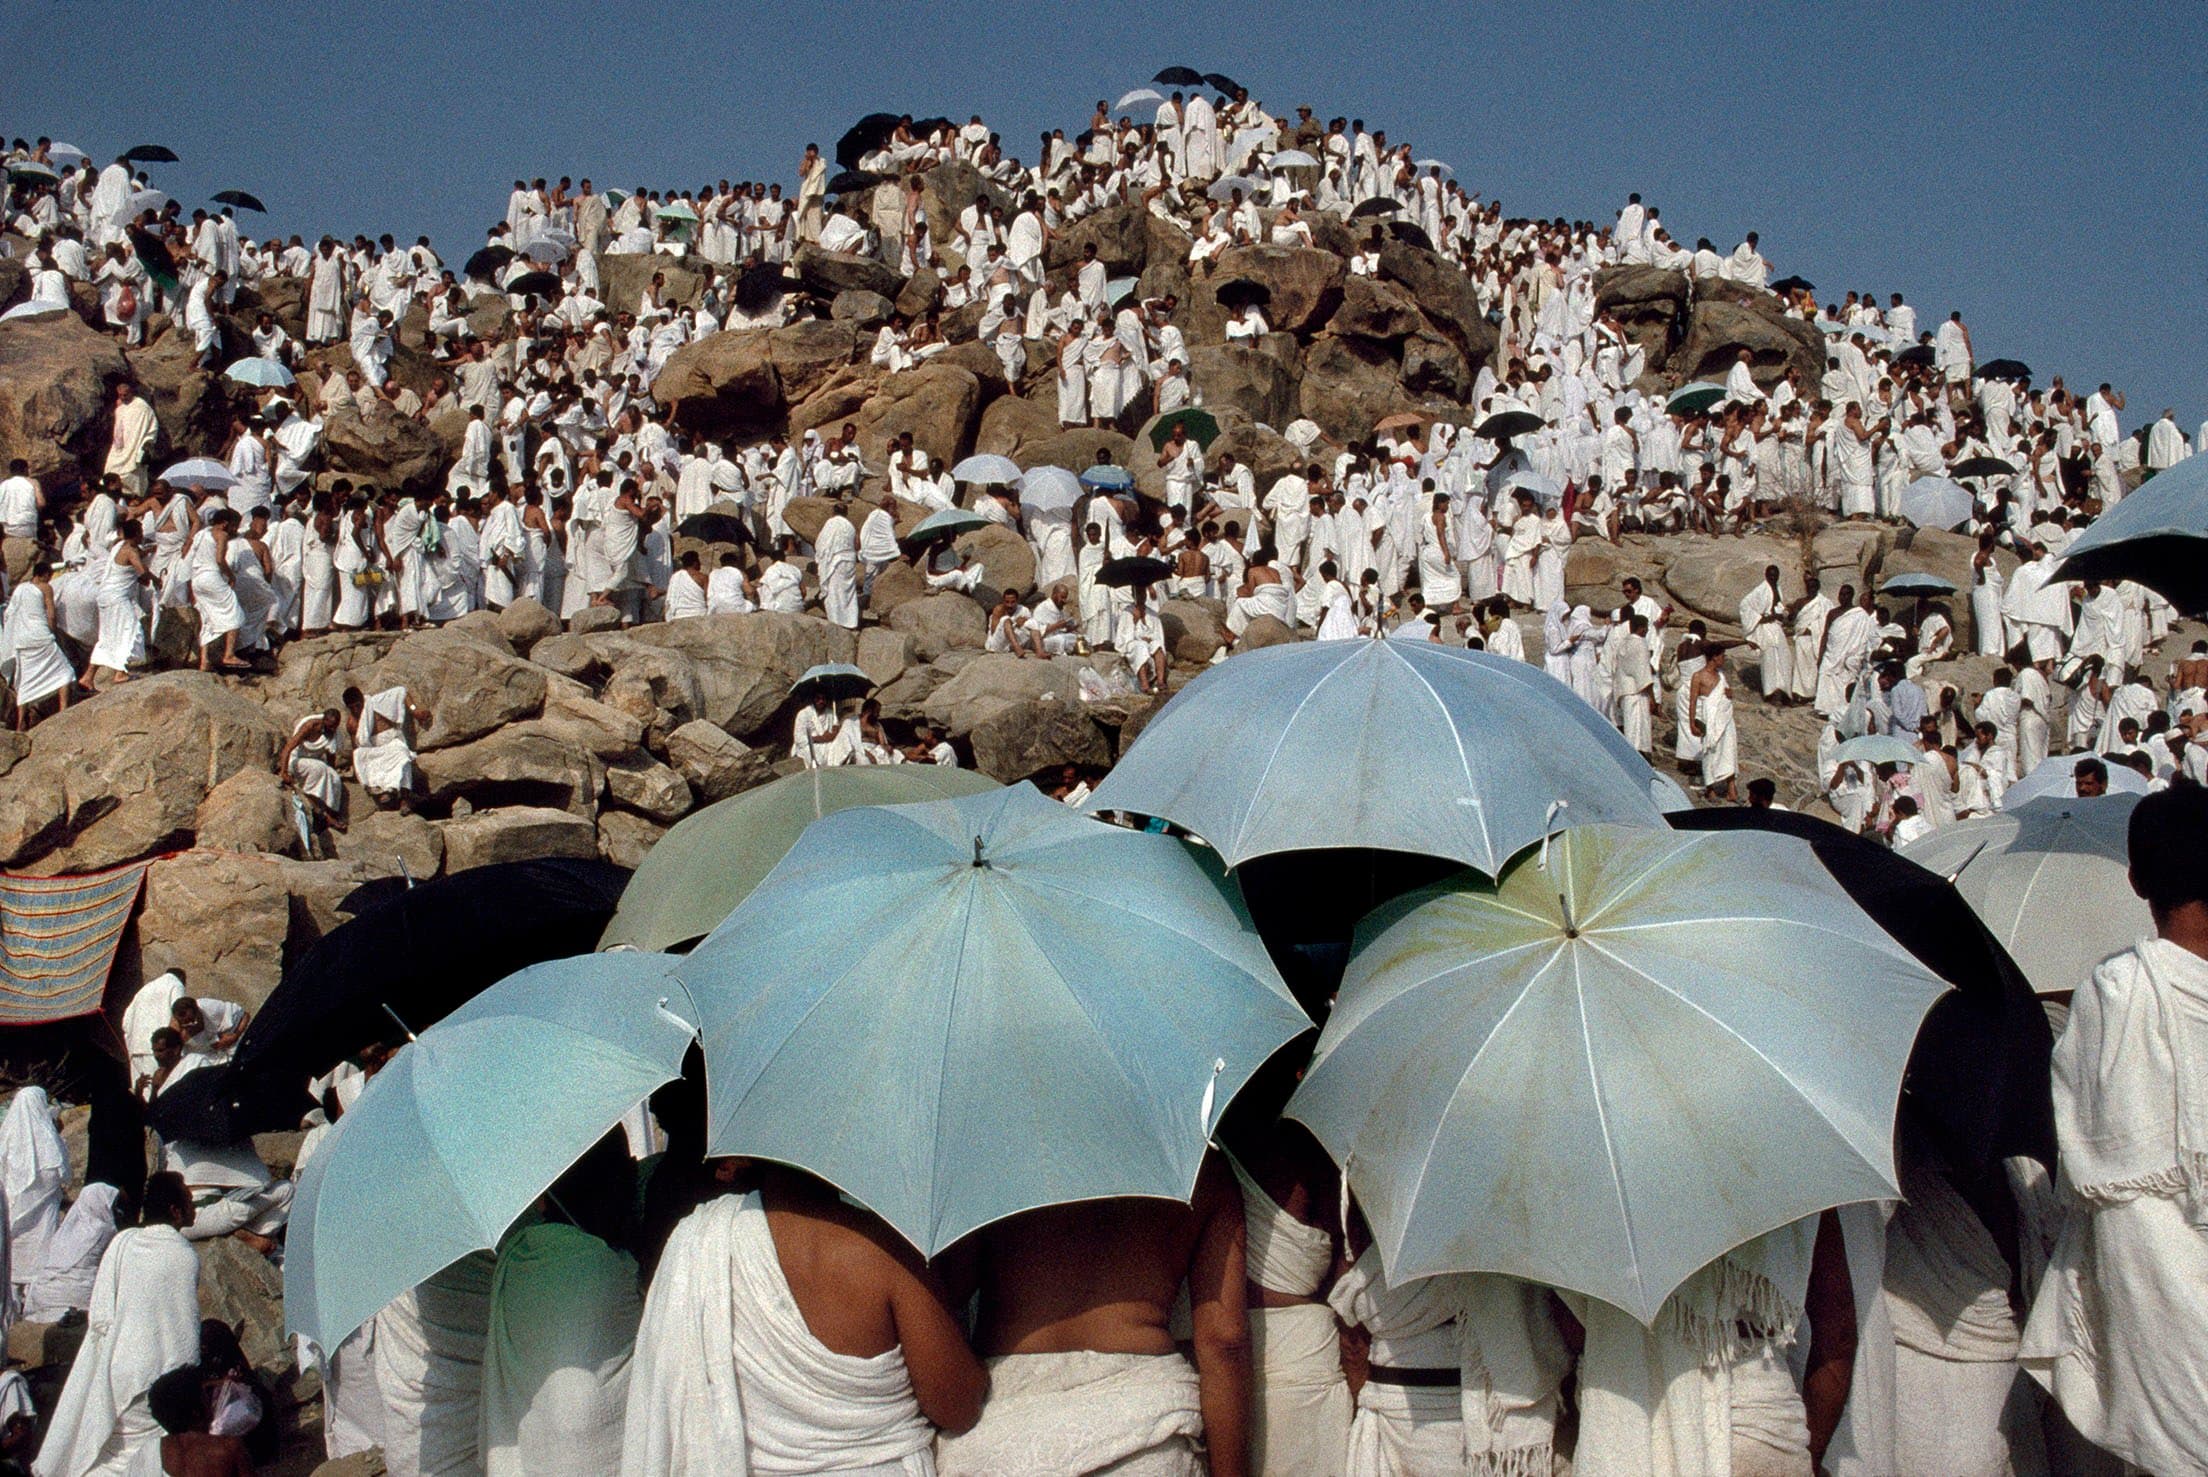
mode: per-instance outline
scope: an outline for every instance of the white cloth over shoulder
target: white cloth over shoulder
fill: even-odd
[[[482,1451],[487,1477],[602,1477],[618,1469],[632,1354],[642,1307],[635,1259],[574,1226],[543,1222],[512,1233],[500,1250],[493,1284],[482,1380]]]
[[[54,1322],[69,1310],[88,1308],[100,1260],[117,1232],[114,1212],[120,1192],[113,1186],[97,1182],[87,1184],[47,1242],[43,1260],[26,1280],[22,1317],[31,1321]]]
[[[858,1473],[926,1477],[935,1470],[930,1451],[934,1428],[921,1416],[900,1349],[866,1358],[837,1354],[811,1335],[783,1277],[761,1196],[717,1198],[694,1211],[671,1234],[646,1299],[632,1367],[621,1467],[624,1477],[745,1477],[749,1474]]]
[[[82,1477],[97,1470],[121,1473],[140,1444],[159,1435],[145,1407],[145,1394],[163,1373],[199,1358],[198,1253],[172,1226],[158,1225],[118,1233],[102,1259],[91,1295],[85,1340],[74,1361],[33,1468],[38,1477]]]

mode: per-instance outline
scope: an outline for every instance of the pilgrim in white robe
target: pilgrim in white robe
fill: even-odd
[[[54,1113],[45,1088],[33,1084],[19,1089],[0,1121],[0,1189],[4,1189],[9,1233],[7,1306],[16,1307],[19,1290],[44,1260],[50,1239],[62,1221],[62,1196],[69,1174],[68,1154],[54,1122]]]
[[[148,1408],[146,1394],[156,1379],[178,1366],[195,1362],[200,1354],[199,1257],[192,1245],[172,1226],[163,1224],[120,1232],[111,1240],[101,1261],[89,1299],[86,1337],[72,1364],[33,1467],[36,1477],[122,1477],[143,1445],[159,1442],[161,1431]]]
[[[68,1311],[87,1309],[101,1258],[117,1232],[115,1212],[119,1192],[112,1186],[94,1181],[84,1187],[47,1242],[43,1257],[25,1280],[21,1317],[34,1322],[57,1323]]]
[[[1253,1372],[1249,1456],[1252,1470],[1264,1477],[1334,1477],[1345,1459],[1354,1404],[1344,1374],[1334,1313],[1322,1302],[1307,1301],[1285,1306],[1251,1306],[1248,1312]],[[1316,1298],[1331,1272],[1335,1256],[1333,1238],[1324,1230],[1293,1218],[1231,1156],[1228,1161],[1241,1190],[1247,1234],[1246,1266],[1250,1282],[1269,1291],[1308,1300]]]
[[[860,617],[857,546],[857,534],[848,518],[839,514],[829,518],[823,526],[815,547],[815,561],[824,616],[830,621],[847,629],[857,629]]]
[[[461,1259],[392,1302],[374,1320],[373,1369],[383,1401],[384,1457],[391,1477],[453,1477],[483,1472],[480,1438],[483,1370],[495,1261],[489,1252],[476,1252]]]
[[[416,756],[404,737],[409,705],[405,687],[392,687],[365,697],[353,748],[354,774],[372,795],[404,794],[413,787]]]
[[[1767,580],[1759,580],[1742,599],[1738,612],[1742,629],[1756,645],[1759,661],[1759,686],[1766,699],[1791,692],[1794,680],[1793,649],[1787,626],[1783,599]]]
[[[1877,641],[1878,625],[1872,613],[1856,606],[1833,616],[1826,629],[1823,654],[1819,666],[1814,710],[1823,717],[1835,717],[1845,711],[1851,691]]]
[[[635,1259],[573,1225],[541,1222],[510,1233],[500,1249],[493,1281],[483,1366],[480,1446],[486,1477],[602,1477],[619,1469],[632,1356],[642,1307]]]

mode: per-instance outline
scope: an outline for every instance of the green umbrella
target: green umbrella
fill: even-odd
[[[933,511],[899,539],[900,544],[909,548],[921,546],[942,537],[960,535],[990,525],[990,520],[971,510],[960,508],[951,508]]]
[[[1220,436],[1220,427],[1215,417],[1207,410],[1197,407],[1187,407],[1161,416],[1152,426],[1150,433],[1153,449],[1161,449],[1175,426],[1186,426],[1189,438],[1206,450]]]
[[[1666,402],[1667,411],[1679,413],[1693,413],[1705,411],[1725,398],[1727,391],[1723,385],[1705,382],[1689,383],[1673,392]]]
[[[678,949],[706,936],[741,903],[784,856],[806,827],[821,816],[853,806],[897,804],[976,793],[999,788],[993,780],[972,770],[937,765],[905,764],[818,769],[786,777],[710,805],[679,822],[655,844],[637,869],[599,943],[599,948]]]
[[[699,1011],[708,1085],[708,1151],[792,1163],[830,1181],[930,1257],[975,1229],[1032,1208],[1111,1196],[1188,1199],[1217,1118],[1250,1074],[1310,1024],[1283,984],[1232,883],[1193,844],[1090,819],[1024,785],[910,806],[848,808],[811,826],[769,877],[677,970]]]
[[[1753,1238],[1831,1206],[1896,1196],[1891,1137],[1902,1077],[1922,1018],[1946,988],[1849,899],[1806,842],[1773,833],[1687,833],[1594,826],[1568,831],[1488,883],[1471,873],[1384,906],[1366,919],[1316,1058],[1289,1107],[1344,1167],[1393,1283],[1456,1271],[1502,1273],[1596,1297],[1650,1324],[1668,1295],[1700,1267]]]
[[[291,1212],[283,1269],[287,1329],[332,1350],[391,1300],[473,1251],[493,1249],[516,1219],[623,1116],[677,1075],[694,1039],[690,1002],[670,976],[667,956],[626,952],[539,964],[499,982],[402,1048],[346,1113],[303,1172]]]

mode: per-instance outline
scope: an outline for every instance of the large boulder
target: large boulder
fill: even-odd
[[[877,292],[854,288],[839,292],[831,303],[830,314],[832,321],[849,324],[860,330],[875,329],[888,322],[897,309],[893,301]]]
[[[1114,465],[1132,468],[1137,463],[1136,442],[1130,437],[1114,430],[1084,427],[1065,427],[1055,435],[1024,444],[1011,456],[1025,469],[1041,466],[1059,466],[1079,473],[1095,464],[1101,450]]]
[[[1264,245],[1234,247],[1221,255],[1209,283],[1213,287],[1243,278],[1262,284],[1271,295],[1263,311],[1268,323],[1276,330],[1302,334],[1314,332],[1326,323],[1341,302],[1347,273],[1344,258],[1317,249]]]
[[[1428,398],[1441,397],[1461,404],[1469,399],[1476,380],[1476,372],[1457,348],[1446,339],[1422,331],[1404,343],[1401,376],[1404,387],[1415,395]]]
[[[941,465],[954,464],[970,451],[983,400],[981,382],[971,371],[953,364],[925,363],[912,370],[888,376],[855,416],[862,455],[869,462],[880,466],[891,442],[905,432],[912,432],[916,445]]]
[[[984,609],[974,598],[956,591],[941,590],[899,604],[887,614],[888,629],[911,638],[916,656],[922,662],[933,662],[949,649],[982,649],[986,635],[986,617]]]
[[[694,797],[686,778],[675,769],[644,756],[636,756],[628,760],[607,766],[605,772],[606,794],[610,804],[664,825],[678,820],[694,806]]]
[[[1078,708],[1080,701],[1079,671],[1091,664],[1074,658],[1031,659],[1004,654],[985,654],[973,658],[926,697],[923,707],[926,718],[955,738],[964,738],[994,713],[1047,697]]]
[[[328,672],[311,682],[309,695],[317,705],[335,706],[345,685],[356,685],[365,693],[403,684],[411,702],[432,712],[432,722],[416,735],[417,747],[425,751],[468,743],[543,711],[548,687],[546,670],[517,658],[499,646],[447,628],[406,634],[364,670]]]
[[[758,436],[781,428],[786,404],[769,343],[768,330],[711,333],[674,351],[651,385],[656,402],[672,409],[679,425],[712,436]]]
[[[1492,359],[1500,341],[1496,329],[1479,307],[1477,293],[1469,277],[1438,253],[1392,239],[1383,245],[1380,257],[1380,276],[1404,288],[1440,333],[1452,343],[1476,369]]]
[[[1071,764],[1098,770],[1111,764],[1111,748],[1101,728],[1078,704],[1048,699],[1028,699],[1002,706],[977,723],[970,735],[976,769],[1007,785]]]
[[[917,644],[909,635],[880,627],[866,627],[858,633],[855,662],[878,687],[893,682],[918,661]]]
[[[1724,379],[1744,348],[1751,355],[1751,372],[1761,386],[1772,386],[1793,369],[1805,386],[1820,383],[1827,353],[1821,332],[1812,324],[1779,312],[1777,297],[1758,293],[1750,300],[1734,300],[1705,293],[1698,295],[1690,310],[1684,340],[1668,359],[1665,369],[1679,381]]]
[[[532,806],[564,809],[584,816],[594,815],[605,769],[590,751],[548,734],[526,732],[517,727],[499,731],[467,744],[423,752],[418,766],[422,782],[433,805],[448,806],[462,799],[478,810],[503,806]]]
[[[1273,341],[1286,335],[1268,335],[1264,346],[1255,347],[1243,342],[1190,349],[1190,376],[1206,406],[1213,409],[1230,408],[1247,416],[1250,420],[1275,427],[1284,426],[1293,416],[1296,404],[1295,363],[1292,340],[1287,340],[1288,350],[1284,355]]]
[[[677,728],[667,736],[665,751],[669,765],[686,781],[701,802],[709,804],[765,783],[774,777],[770,752],[750,747],[711,723],[696,719]]]
[[[1159,613],[1171,659],[1181,664],[1198,665],[1208,663],[1225,644],[1227,635],[1221,602],[1208,600],[1168,599],[1160,604]]]
[[[1306,357],[1304,376],[1299,388],[1299,411],[1333,437],[1344,442],[1368,439],[1376,422],[1388,415],[1417,408],[1401,384],[1399,361],[1391,350],[1369,340],[1328,336],[1315,341]]]
[[[289,795],[272,770],[241,769],[211,790],[196,812],[194,830],[198,846],[216,850],[300,855],[301,845]]]
[[[954,546],[958,553],[979,566],[980,580],[974,595],[986,605],[992,604],[1001,592],[1008,590],[1024,595],[1035,589],[1036,561],[1033,546],[1015,530],[999,525],[992,525],[967,533],[956,540]]]
[[[664,825],[632,812],[609,810],[598,818],[597,827],[599,854],[609,863],[634,872],[668,829]]]
[[[640,253],[601,253],[598,258],[602,300],[623,312],[632,311],[656,276],[664,278],[658,300],[674,306],[694,306],[702,299],[706,275],[712,264],[696,256],[673,257],[661,252]]]
[[[1008,222],[1017,209],[1017,201],[967,161],[952,159],[921,172],[923,208],[927,214],[931,239],[938,243],[948,243],[956,233],[961,213],[979,197],[990,206],[1002,212]]]
[[[148,870],[135,929],[141,978],[150,978],[166,969],[183,969],[194,993],[230,1000],[257,1011],[281,980],[290,909],[282,862],[271,857],[241,853],[192,850],[155,862]]]
[[[1398,344],[1426,326],[1413,295],[1400,286],[1372,277],[1352,276],[1345,279],[1342,303],[1329,322],[1329,331],[1337,335],[1370,339],[1387,344]]]
[[[366,418],[356,412],[342,412],[328,417],[324,430],[324,460],[329,471],[378,489],[393,489],[407,495],[430,496],[443,490],[452,460],[441,438],[425,423],[382,412]]]
[[[976,437],[975,452],[1008,456],[1018,460],[1026,447],[1048,441],[1058,436],[1061,430],[1056,404],[1007,394],[991,402],[982,415]]]
[[[1276,618],[1269,616],[1259,616],[1250,620],[1237,643],[1237,651],[1257,650],[1272,646],[1292,644],[1299,639],[1293,629]]]
[[[805,319],[768,331],[766,348],[784,399],[793,406],[810,399],[843,369],[850,367],[858,346],[858,336],[852,325],[825,319]]]
[[[174,327],[146,347],[125,351],[130,368],[156,412],[168,454],[179,458],[199,455],[220,456],[226,447],[230,425],[231,401],[226,380],[216,371],[200,367],[193,337]]]
[[[1647,365],[1663,366],[1683,335],[1692,292],[1685,272],[1645,265],[1605,268],[1596,275],[1596,309],[1614,318],[1630,341],[1643,349]]]
[[[370,809],[350,817],[346,831],[335,838],[339,859],[369,863],[389,872],[424,878],[436,876],[445,861],[443,835],[431,821],[415,814]]]
[[[1737,630],[1739,601],[1763,578],[1766,567],[1776,565],[1781,569],[1782,589],[1789,589],[1790,597],[1799,597],[1800,548],[1763,534],[1721,539],[1698,535],[1683,537],[1671,551],[1665,566],[1664,584],[1679,605],[1713,624]],[[1673,622],[1683,630],[1684,619]]]
[[[856,654],[855,633],[816,617],[753,611],[743,615],[714,615],[636,628],[626,635],[634,644],[687,656],[696,672],[701,716],[740,738],[755,742],[785,705],[789,687],[811,666],[851,662]]]
[[[447,870],[456,872],[484,865],[549,857],[594,858],[599,855],[597,826],[593,820],[566,810],[525,806],[474,812],[467,816],[436,823],[443,834]]]
[[[517,653],[526,654],[538,643],[560,633],[559,618],[537,599],[523,597],[512,602],[496,613],[495,619],[500,631],[510,647]]]
[[[72,313],[0,323],[0,466],[19,456],[29,462],[33,476],[46,477],[91,458],[104,449],[109,433],[112,386],[129,377],[129,368],[116,342],[91,328]]]
[[[1097,257],[1112,277],[1139,276],[1147,262],[1149,243],[1147,224],[1149,212],[1139,201],[1113,206],[1086,217],[1058,234],[1050,246],[1046,263],[1052,269],[1077,269],[1085,259],[1085,248],[1092,243],[1097,247]]]
[[[30,756],[0,777],[0,846],[10,847],[3,861],[45,872],[94,870],[175,849],[192,841],[199,808],[211,790],[242,769],[270,769],[283,735],[262,708],[213,675],[175,671],[139,679],[58,713],[32,731]]]
[[[858,254],[828,251],[810,243],[799,247],[792,264],[796,274],[808,290],[821,297],[832,300],[837,294],[849,290],[870,291],[893,300],[901,290],[902,279],[879,259]]]
[[[831,436],[847,422],[854,424],[859,413],[876,394],[887,377],[887,371],[870,363],[854,363],[835,368],[815,391],[790,407],[787,432],[793,440],[800,439],[807,430],[820,430]]]

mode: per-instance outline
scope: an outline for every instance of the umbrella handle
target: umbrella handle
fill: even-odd
[[[417,1043],[419,1039],[415,1033],[399,1015],[386,1003],[379,1003],[380,1008],[397,1024],[409,1043]]]
[[[1210,1137],[1217,1083],[1226,1066],[1223,1058],[1215,1057],[1210,1075],[1205,1084],[1200,1107],[1200,1118],[1205,1130],[1207,1141]],[[977,837],[976,845],[977,855],[976,865],[981,865],[979,858],[980,843]]]
[[[688,1035],[694,1037],[698,1036],[698,1027],[671,1009],[669,998],[662,996],[656,1003],[656,1012],[664,1019]]]

